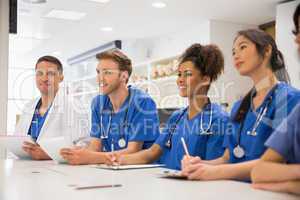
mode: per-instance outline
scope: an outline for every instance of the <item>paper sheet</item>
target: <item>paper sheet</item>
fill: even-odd
[[[16,156],[21,159],[30,159],[30,156],[22,149],[24,141],[34,143],[30,136],[0,136],[0,148],[4,148],[11,152]]]
[[[46,138],[42,140],[39,141],[39,144],[44,151],[55,161],[58,163],[66,163],[66,162],[60,154],[60,150],[63,148],[68,148],[72,147],[72,143],[71,142],[67,142],[69,141],[63,137],[56,137],[52,138]]]
[[[124,170],[135,169],[139,169],[154,168],[163,167],[166,165],[158,164],[153,164],[137,165],[118,165],[110,166],[103,164],[99,164],[101,165],[95,165],[96,168],[104,169],[115,170]]]

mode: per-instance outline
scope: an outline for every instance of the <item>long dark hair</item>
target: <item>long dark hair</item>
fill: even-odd
[[[293,18],[295,29],[294,31],[293,29],[293,32],[296,36],[299,32],[299,24],[300,10],[300,5],[299,3],[294,13]]]
[[[264,58],[267,47],[270,46],[272,47],[272,51],[270,59],[271,69],[275,75],[278,80],[283,82],[290,83],[290,78],[288,73],[286,69],[284,59],[282,54],[278,49],[276,43],[272,37],[270,35],[263,31],[255,29],[247,29],[249,30],[245,30],[239,31],[235,40],[240,36],[242,36],[248,39],[255,44],[258,53],[262,58],[263,56]],[[239,122],[243,121],[250,107],[251,103],[251,98],[253,94],[256,91],[252,88],[243,99],[239,108],[234,118],[234,120]]]

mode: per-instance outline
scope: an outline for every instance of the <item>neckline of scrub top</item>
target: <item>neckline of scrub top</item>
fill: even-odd
[[[253,97],[251,94],[251,101],[250,108],[251,112],[255,113],[259,112],[262,108],[263,107],[264,107],[266,102],[267,102],[271,95],[272,96],[274,94],[277,89],[281,84],[281,82],[279,82],[275,84],[270,90],[264,98],[261,104],[255,109],[253,103],[253,98],[254,98],[256,94],[256,90],[254,88],[254,93]]]
[[[42,98],[40,98],[35,108],[34,115],[41,116],[39,117],[45,118],[47,116],[48,112],[50,109],[52,105],[52,102],[50,105],[47,109],[45,113],[42,115],[39,113],[39,110],[42,104]]]
[[[42,128],[44,124],[47,117],[49,111],[52,105],[52,102],[50,105],[47,110],[44,114],[45,115],[40,115],[39,111],[39,107],[40,108],[42,103],[42,99],[40,98],[35,108],[33,116],[31,122],[30,127],[28,133],[30,133],[29,135],[36,141],[40,135],[41,128]],[[36,137],[33,136],[31,130],[32,132],[32,122],[35,120],[37,120],[37,127],[39,124],[39,120],[41,120],[41,124],[40,124],[41,126],[36,135]]]
[[[113,106],[110,100],[110,98],[108,98],[108,106],[110,110],[112,115],[116,115],[119,114],[124,111],[128,112],[128,111],[130,104],[130,100],[132,97],[132,95],[131,86],[128,86],[128,94],[125,100],[122,104],[118,111],[116,113],[113,109]]]
[[[185,111],[184,111],[186,116],[185,117],[187,121],[193,121],[199,117],[199,114],[200,116],[203,112],[203,116],[208,109],[209,106],[211,110],[212,108],[213,110],[212,106],[212,102],[211,104],[210,98],[208,98],[208,102],[204,105],[200,112],[197,113],[193,118],[189,119],[188,112],[189,106],[187,106]]]

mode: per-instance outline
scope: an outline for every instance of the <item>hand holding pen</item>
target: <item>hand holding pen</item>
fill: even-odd
[[[183,172],[185,171],[183,170],[187,168],[192,164],[201,163],[201,161],[202,161],[200,157],[194,157],[189,155],[191,154],[189,154],[187,146],[183,137],[181,137],[181,141],[186,155],[183,158],[181,162],[181,167]]]

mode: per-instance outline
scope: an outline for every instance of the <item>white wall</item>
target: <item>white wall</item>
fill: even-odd
[[[154,44],[152,53],[151,58],[155,59],[158,58],[171,57],[173,56],[182,54],[184,50],[190,46],[191,44],[196,43],[207,44],[209,41],[209,33],[210,31],[209,26],[209,22],[208,20],[203,22],[199,22],[199,24],[194,24],[193,26],[187,27],[183,27],[177,32],[166,35],[162,35],[162,36],[157,38]]]
[[[225,60],[225,72],[210,90],[209,93],[214,102],[224,103],[227,102],[231,107],[234,102],[242,96],[252,87],[252,83],[250,79],[245,77],[241,77],[233,66],[232,57],[232,47],[234,38],[239,30],[251,28],[257,28],[257,26],[251,25],[239,24],[227,22],[211,20],[208,20],[201,23],[188,27],[184,27],[177,32],[153,38],[149,38],[127,41],[124,44],[124,51],[137,63],[142,61],[170,57],[180,55],[188,47],[195,42],[203,44],[203,45],[212,43],[218,45],[224,54]]]
[[[295,37],[292,33],[292,30],[294,30],[293,18],[293,14],[297,5],[300,3],[300,0],[290,2],[277,5],[276,24],[276,41],[278,45],[278,47],[282,52],[284,56],[287,68],[290,75],[293,86],[300,88],[300,58],[297,52],[297,48],[295,43],[294,41]]]
[[[216,90],[212,87],[209,94],[216,97],[214,100],[221,103],[227,102],[231,108],[233,103],[242,96],[246,94],[253,84],[250,79],[245,77],[240,76],[236,70],[233,64],[232,57],[232,47],[234,39],[238,31],[241,30],[251,28],[257,28],[257,26],[241,24],[239,24],[228,22],[219,21],[211,20],[210,25],[210,43],[215,44],[221,49],[224,55],[225,63],[225,68],[224,73],[216,83]]]
[[[0,93],[0,134],[6,133],[7,129],[7,108],[8,90],[8,86],[7,88],[8,82],[8,26],[9,28],[8,20],[9,12],[8,14],[9,8],[9,0],[1,0],[0,3],[0,56],[0,88],[1,86]],[[0,158],[4,157],[5,153],[0,149]]]
[[[182,27],[179,31],[175,32],[154,37],[143,38],[131,40],[122,40],[123,44],[123,49],[135,63],[144,62],[147,60],[159,59],[164,58],[176,56],[181,54],[186,48],[192,44],[198,42],[196,43],[207,44],[209,41],[209,21],[208,20],[194,24],[193,27],[189,26],[190,27]]]

